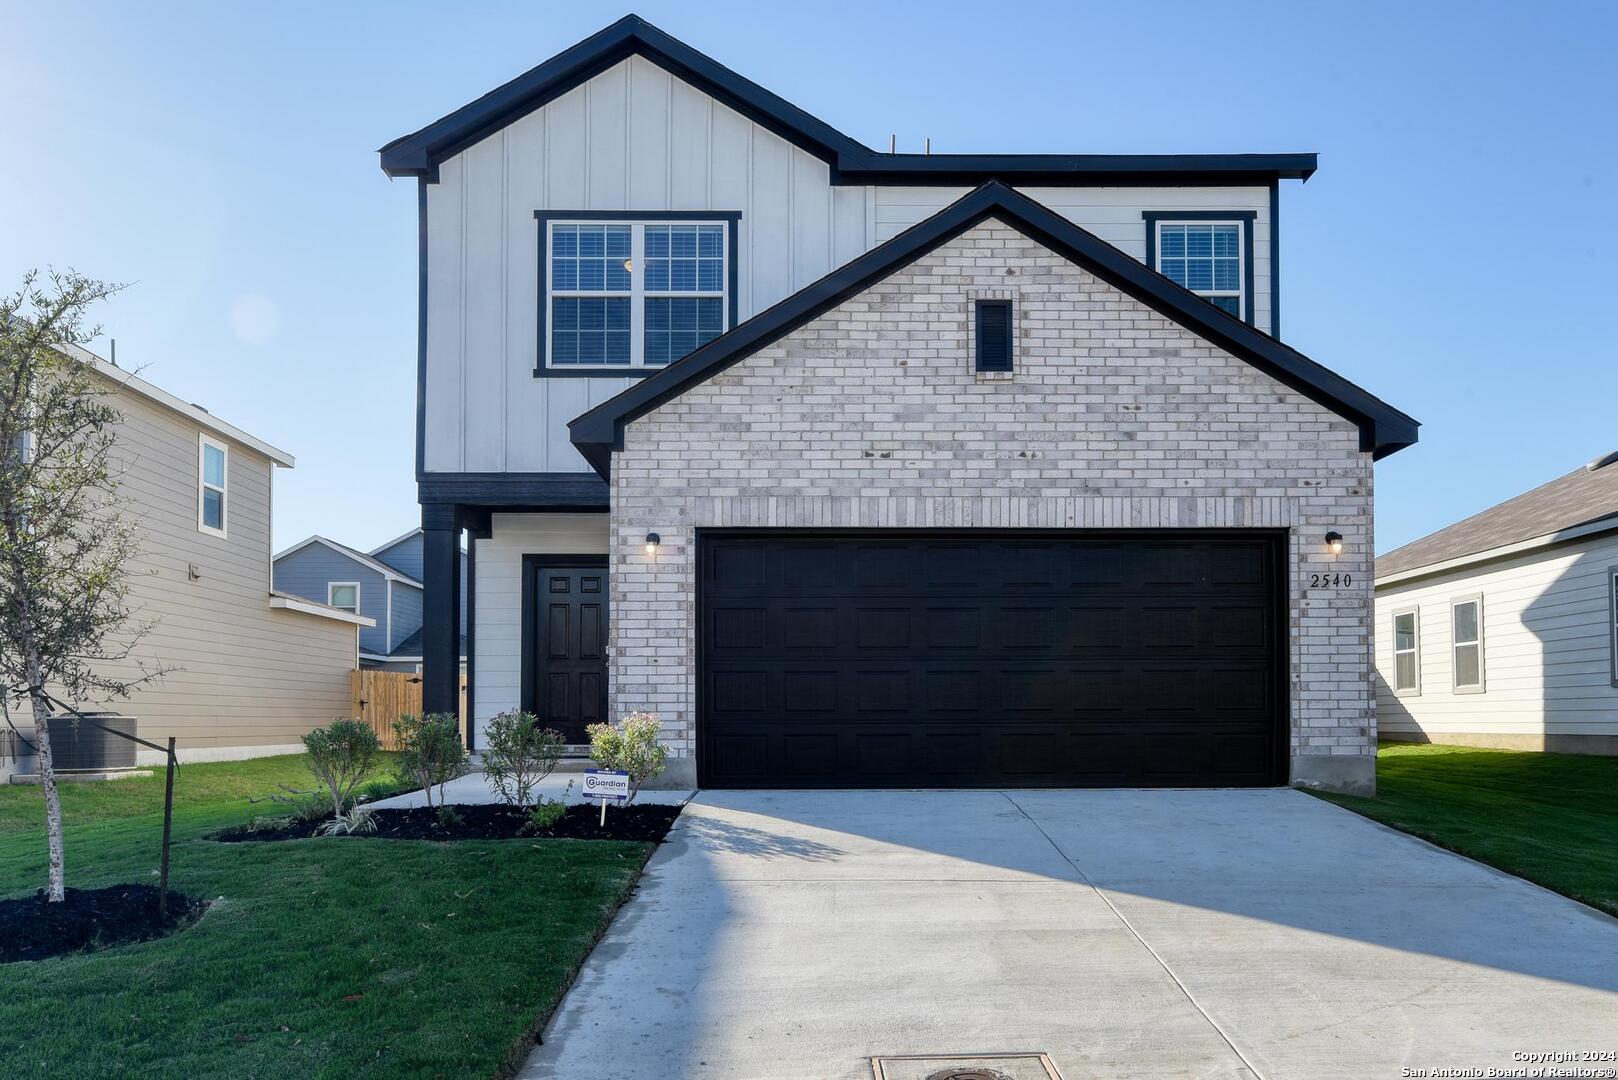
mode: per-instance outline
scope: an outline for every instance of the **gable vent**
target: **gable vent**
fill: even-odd
[[[1007,300],[982,300],[975,303],[976,327],[976,370],[980,372],[1009,372],[1013,370],[1012,357],[1012,302]]]

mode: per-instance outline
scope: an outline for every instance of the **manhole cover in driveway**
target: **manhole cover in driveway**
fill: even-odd
[[[940,1055],[911,1055],[879,1056],[871,1058],[874,1080],[1063,1080],[1045,1053],[1020,1054]]]

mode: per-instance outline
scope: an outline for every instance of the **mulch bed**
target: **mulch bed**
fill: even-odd
[[[599,826],[600,812],[598,805],[572,804],[551,827],[536,828],[526,812],[500,804],[454,805],[457,821],[447,824],[440,821],[438,808],[420,807],[373,810],[377,827],[374,832],[354,834],[357,838],[446,841],[504,839],[571,839],[661,842],[681,811],[680,805],[634,804],[624,807],[608,807],[605,827]],[[213,835],[212,839],[225,842],[290,840],[316,836],[323,822],[291,822],[269,828],[235,827]]]
[[[150,940],[166,935],[197,919],[206,906],[206,902],[170,890],[166,918],[158,918],[158,888],[145,884],[125,884],[96,889],[66,889],[63,902],[49,903],[44,890],[25,898],[0,900],[0,963],[41,959],[88,950]]]

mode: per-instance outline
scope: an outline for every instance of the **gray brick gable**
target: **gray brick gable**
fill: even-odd
[[[973,228],[762,350],[628,424],[612,470],[612,709],[617,714],[641,708],[661,713],[666,740],[682,760],[695,754],[695,530],[706,527],[1284,528],[1291,531],[1290,669],[1294,780],[1363,789],[1371,782],[1375,736],[1371,689],[1371,463],[1355,425],[1218,348],[1006,225],[991,220]],[[973,372],[972,299],[1015,300],[1016,371],[1008,376]],[[1310,573],[1352,575],[1347,587],[1311,589]],[[1342,555],[1328,556],[1320,537],[1333,528],[1346,538]],[[642,548],[648,530],[663,537],[655,557]]]

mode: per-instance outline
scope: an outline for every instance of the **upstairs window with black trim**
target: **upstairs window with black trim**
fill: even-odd
[[[1252,236],[1256,211],[1171,211],[1155,212],[1144,212],[1147,234],[1148,264],[1166,277],[1237,318],[1253,324],[1253,293]]]
[[[646,374],[694,351],[734,325],[736,310],[736,248],[737,214],[670,214],[539,214],[542,241],[540,374]]]
[[[979,372],[1011,372],[1013,368],[1013,317],[1012,302],[1008,300],[977,300],[975,305],[976,346],[975,355],[975,370]]]

